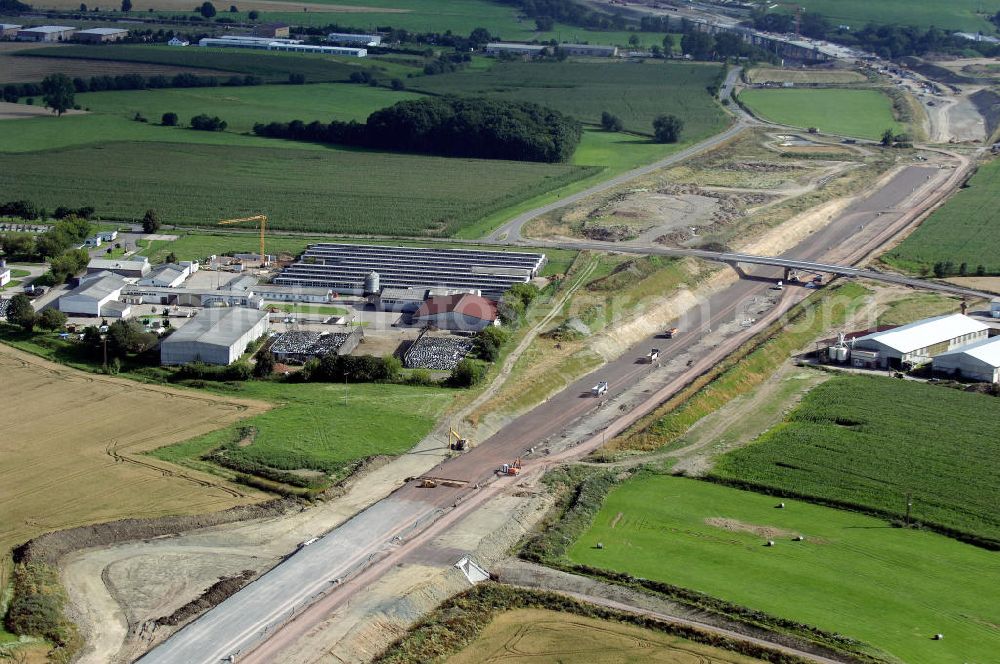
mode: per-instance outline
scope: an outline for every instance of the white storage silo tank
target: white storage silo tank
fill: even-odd
[[[380,289],[380,277],[378,273],[372,270],[367,276],[364,283],[364,288],[365,294],[377,294]]]

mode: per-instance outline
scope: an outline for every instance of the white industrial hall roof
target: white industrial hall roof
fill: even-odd
[[[951,314],[926,319],[881,332],[877,332],[858,338],[855,342],[875,341],[902,353],[908,353],[965,335],[987,330],[988,326],[962,314]]]
[[[1000,336],[991,337],[941,354],[936,359],[963,354],[983,362],[990,366],[996,368],[1000,367]]]
[[[231,346],[242,338],[245,333],[269,315],[265,312],[242,307],[229,307],[216,309],[206,309],[167,338],[163,343],[196,342],[221,346]]]

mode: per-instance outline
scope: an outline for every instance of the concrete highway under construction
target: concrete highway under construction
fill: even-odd
[[[777,296],[771,289],[789,267],[804,272],[879,278],[884,274],[848,267],[869,258],[961,183],[965,170],[915,165],[902,168],[872,193],[856,201],[825,226],[782,255],[774,258],[684,250],[613,247],[591,242],[547,243],[552,246],[691,256],[737,264],[745,277],[719,291],[674,323],[681,331],[674,339],[649,338],[535,407],[471,450],[440,463],[426,475],[452,481],[433,490],[421,489],[415,479],[311,544],[300,548],[276,567],[176,633],[139,660],[145,664],[209,664],[234,656],[241,661],[269,661],[364,586],[407,557],[417,555],[430,532],[438,536],[486,501],[510,479],[496,477],[497,466],[523,456],[525,473],[535,473],[554,463],[586,454],[651,410],[696,378],[812,292],[801,285],[787,285]],[[550,455],[541,453],[549,440],[556,440],[572,425],[594,412],[598,400],[589,395],[592,386],[603,379],[610,385],[606,399],[612,402],[652,370],[635,360],[655,345],[666,355],[694,352],[691,363],[660,389],[579,444]],[[697,344],[702,332],[726,325],[744,315],[746,304],[771,292],[777,303],[756,322],[716,346],[705,348]],[[916,285],[901,278],[892,277],[897,284]]]

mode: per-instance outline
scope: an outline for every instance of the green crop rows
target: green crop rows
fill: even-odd
[[[996,434],[996,424],[1000,419],[1000,399],[924,384],[879,377],[853,376],[835,378],[815,388],[784,422],[747,447],[723,456],[712,474],[720,479],[753,487],[775,490],[904,517],[908,493],[912,493],[912,519],[974,538],[1000,543],[1000,514],[996,511],[1000,469],[995,462],[1000,455],[1000,438]]]
[[[26,198],[51,209],[59,205],[93,205],[104,218],[138,219],[146,208],[156,208],[165,224],[214,225],[219,219],[253,213],[268,213],[273,228],[293,230],[394,235],[447,235],[486,214],[586,176],[592,170],[569,165],[441,158],[343,149],[301,150],[273,140],[277,148],[154,143],[107,143],[98,147],[18,154],[0,154],[0,188],[11,198]]]
[[[1000,274],[1000,258],[996,249],[1000,242],[1000,160],[995,160],[979,168],[970,181],[968,187],[960,190],[920,225],[915,232],[884,257],[885,261],[899,267],[916,271],[930,270],[936,262],[952,261],[956,269],[964,262],[970,275],[981,265],[988,274]]]
[[[589,530],[570,549],[567,556],[575,562],[693,589],[730,602],[861,640],[887,655],[884,660],[914,664],[957,664],[993,661],[1000,650],[1000,634],[995,627],[1000,599],[1000,560],[996,554],[929,532],[889,527],[883,520],[784,498],[786,509],[776,509],[777,499],[696,480],[658,475],[641,475],[612,490]],[[792,538],[801,532],[806,540],[798,543]],[[932,640],[934,633],[944,633],[943,641]],[[763,546],[768,539],[775,541],[775,547]]]
[[[973,32],[982,31],[988,34],[996,30],[986,18],[1000,10],[1000,1],[995,0],[778,0],[787,12],[793,12],[801,6],[807,11],[823,14],[834,26],[845,24],[856,30],[865,27],[868,23],[918,26],[925,29],[934,26],[945,31],[962,30]]]
[[[652,120],[659,114],[677,114],[685,123],[684,140],[700,138],[722,130],[725,115],[706,90],[722,71],[718,65],[660,62],[593,62],[532,63],[498,63],[485,73],[471,71],[414,79],[411,88],[436,94],[495,96],[538,103],[570,114],[587,123],[599,123],[603,110],[619,115],[628,131],[652,134]]]

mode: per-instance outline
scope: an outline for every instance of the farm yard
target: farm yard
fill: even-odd
[[[835,25],[845,24],[856,30],[864,27],[869,23],[915,26],[926,29],[933,26],[943,30],[961,30],[973,32],[981,31],[985,34],[991,34],[996,31],[986,17],[995,14],[1000,8],[999,0],[949,0],[945,3],[938,0],[880,0],[876,2],[864,0],[777,0],[786,12],[793,13],[797,7],[803,7],[808,12],[820,13]]]
[[[184,471],[137,455],[142,452],[218,429],[250,416],[262,414],[269,406],[263,402],[142,385],[128,380],[84,374],[0,344],[0,371],[6,384],[18,387],[4,392],[4,408],[0,410],[0,453],[4,460],[0,473],[0,559],[15,545],[47,531],[127,517],[149,517],[210,512],[265,499],[262,494],[195,471]]]
[[[51,209],[66,203],[94,206],[103,218],[138,219],[148,207],[163,210],[165,224],[212,226],[220,219],[253,212],[270,214],[269,227],[288,230],[393,235],[424,235],[447,236],[485,215],[589,175],[589,169],[569,165],[448,158],[363,151],[340,148],[300,149],[270,140],[271,148],[122,142],[48,152],[0,155],[0,187],[12,198],[26,198]],[[227,173],[225,193],[219,194],[219,173]],[[91,168],[98,154],[103,167],[99,170]]]
[[[1000,441],[991,433],[1000,414],[1000,401],[993,397],[882,377],[853,376],[834,378],[813,389],[783,423],[762,436],[757,442],[721,457],[712,477],[749,487],[786,492],[837,504],[875,510],[900,520],[905,516],[907,495],[912,492],[913,520],[950,530],[972,538],[1000,545],[1000,518],[995,510],[996,487],[1000,485],[1000,471],[993,462],[1000,454]]]
[[[646,474],[637,476],[613,489],[588,531],[567,551],[571,561],[700,591],[729,602],[838,633],[871,645],[867,652],[912,664],[942,664],[989,661],[1000,646],[1000,637],[993,627],[1000,598],[1000,563],[994,553],[924,531],[893,528],[879,519],[785,499],[785,509],[776,509],[776,498],[685,478]],[[947,638],[937,642],[930,637],[940,631]],[[802,533],[804,542],[792,539]],[[775,546],[763,546],[769,538]]]
[[[781,124],[804,128],[814,127],[823,133],[878,139],[887,128],[899,133],[905,129],[893,116],[891,100],[878,90],[842,89],[794,89],[747,89],[740,93],[739,100],[763,119]]]
[[[683,142],[694,142],[722,130],[726,121],[726,115],[705,89],[715,83],[723,70],[717,65],[705,64],[652,62],[578,62],[544,63],[500,62],[487,71],[467,71],[414,79],[410,89],[438,94],[452,94],[466,96],[494,96],[513,100],[533,102],[568,113],[585,123],[598,124],[604,111],[620,116],[626,131],[652,136],[652,120],[660,114],[674,114],[684,121]]]
[[[916,272],[930,271],[935,263],[951,261],[956,272],[964,262],[971,277],[981,265],[987,274],[1000,274],[1000,261],[995,250],[1000,240],[1000,159],[981,165],[966,187],[958,191],[941,207],[934,212],[910,235],[898,246],[883,256],[882,261],[901,269]]]
[[[158,448],[150,454],[156,458],[188,467],[210,469],[215,465],[202,457],[222,447],[225,466],[241,472],[268,469],[291,472],[319,486],[341,479],[351,472],[360,461],[373,456],[403,454],[429,432],[454,395],[449,389],[359,383],[350,385],[318,383],[289,384],[274,382],[251,381],[244,384],[238,395],[276,404],[272,410],[229,427],[174,445]]]

